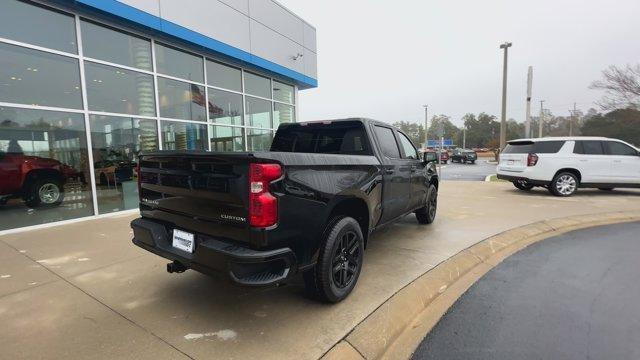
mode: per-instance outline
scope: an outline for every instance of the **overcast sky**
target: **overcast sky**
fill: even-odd
[[[526,75],[529,64],[534,67],[532,113],[539,112],[539,100],[546,100],[545,106],[556,115],[568,115],[568,110],[576,101],[579,108],[586,111],[601,94],[587,88],[591,82],[599,78],[602,70],[612,64],[640,63],[640,20],[640,0],[546,0],[530,1],[506,0],[435,1],[343,0],[278,0],[284,5],[302,17],[317,28],[319,88],[299,92],[301,121],[362,115],[391,123],[399,120],[424,121],[423,104],[428,104],[430,114],[447,114],[457,125],[465,113],[485,112],[500,116],[502,57],[499,44],[505,41],[513,42],[509,55],[507,117],[523,121],[525,115]]]

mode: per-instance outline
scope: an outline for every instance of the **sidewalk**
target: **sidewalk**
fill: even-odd
[[[0,258],[3,262],[0,272],[0,347],[7,358],[56,358],[66,356],[77,358],[251,358],[273,359],[292,358],[314,359],[321,356],[395,292],[448,257],[483,239],[511,228],[542,220],[566,216],[628,210],[640,210],[640,191],[601,192],[596,190],[582,190],[570,198],[554,198],[544,188],[528,193],[518,191],[509,183],[461,182],[445,182],[441,186],[438,218],[432,226],[419,226],[412,215],[373,235],[365,255],[365,266],[356,289],[348,299],[334,306],[317,303],[304,297],[300,279],[283,287],[267,289],[243,288],[190,271],[179,275],[165,273],[165,261],[130,244],[129,216],[102,219],[0,237]]]

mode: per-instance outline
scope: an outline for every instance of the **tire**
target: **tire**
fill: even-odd
[[[611,191],[615,189],[613,188],[599,188],[599,190],[604,191]]]
[[[514,181],[513,184],[516,188],[523,191],[527,191],[531,190],[534,186],[532,184],[528,183],[525,181]]]
[[[563,172],[556,175],[549,186],[549,190],[553,195],[561,197],[567,197],[573,195],[577,191],[579,184],[578,178],[575,174],[568,172]]]
[[[437,199],[438,191],[435,185],[431,184],[428,189],[426,202],[427,202],[425,206],[415,211],[416,218],[419,224],[431,224],[435,219],[437,212]]]
[[[322,302],[335,303],[342,301],[349,295],[355,286],[362,268],[364,249],[364,240],[359,223],[351,217],[339,217],[333,219],[325,232],[320,247],[318,260],[313,269],[307,271],[303,275],[307,291],[313,296]]]
[[[475,160],[470,162],[472,163],[470,164],[475,164]]]
[[[27,188],[24,200],[26,205],[31,208],[39,207],[56,206],[63,202],[64,196],[64,191],[62,182],[58,179],[54,178],[42,178],[40,179],[36,179],[29,184]]]

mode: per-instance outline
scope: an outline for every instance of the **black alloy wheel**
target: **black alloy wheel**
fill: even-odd
[[[343,289],[349,286],[354,280],[361,262],[361,254],[358,245],[358,241],[357,234],[353,231],[349,231],[344,233],[343,233],[334,251],[333,262],[333,268],[332,281],[335,286],[340,289]]]
[[[363,266],[364,252],[364,239],[360,225],[353,217],[340,216],[332,219],[323,234],[316,265],[311,269],[303,273],[305,286],[309,294],[323,302],[336,303],[341,301],[347,297],[355,286]]]
[[[432,183],[429,187],[425,206],[415,211],[416,218],[419,224],[431,224],[435,220],[437,212],[438,196],[438,190]]]

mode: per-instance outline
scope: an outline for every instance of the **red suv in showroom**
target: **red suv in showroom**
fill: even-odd
[[[55,206],[60,204],[64,197],[64,185],[68,178],[79,175],[75,169],[54,159],[35,156],[28,156],[21,152],[8,152],[0,151],[0,205],[5,204],[10,198],[22,198],[27,206],[33,208],[41,206]]]

